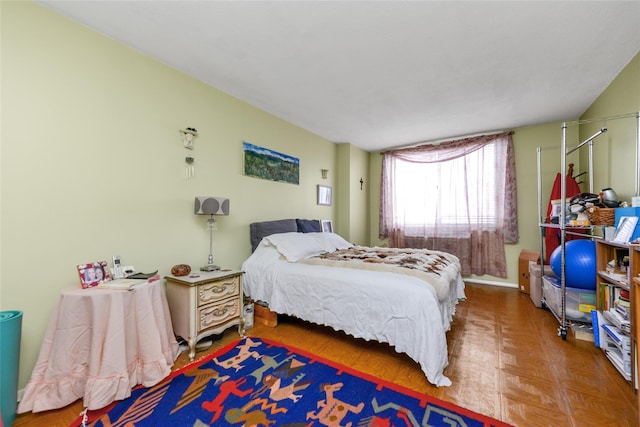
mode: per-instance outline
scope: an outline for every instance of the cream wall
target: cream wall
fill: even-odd
[[[367,189],[370,185],[369,180],[369,153],[350,144],[338,144],[338,169],[339,209],[338,214],[339,233],[349,241],[361,245],[369,245],[368,225],[369,193]],[[361,178],[363,180],[362,189],[360,182]]]
[[[199,194],[230,197],[231,215],[221,218],[213,242],[216,263],[236,269],[250,253],[249,222],[289,217],[334,219],[338,206],[325,207],[316,205],[316,184],[335,185],[335,174],[321,181],[320,168],[336,170],[337,145],[281,120],[142,55],[31,2],[1,2],[2,99],[1,160],[1,196],[0,310],[23,310],[23,320],[19,388],[24,387],[34,366],[50,314],[63,288],[79,286],[75,265],[121,255],[124,264],[133,264],[139,271],[148,272],[158,269],[161,275],[167,274],[173,264],[186,263],[196,268],[206,263],[209,244],[205,217],[193,215],[193,198]],[[242,140],[300,158],[300,185],[294,185],[245,177],[242,173]],[[178,130],[194,126],[199,132],[193,153],[183,148]],[[195,158],[195,178],[186,180],[184,158],[191,153]]]
[[[636,141],[638,129],[638,120],[634,117],[603,121],[580,125],[580,139],[583,140],[590,137],[602,127],[607,127],[608,131],[594,140],[593,149],[594,164],[593,169],[594,190],[595,194],[604,188],[610,187],[615,190],[620,201],[624,200],[630,202],[632,196],[636,195]],[[581,117],[580,120],[591,120],[606,117],[611,117],[640,112],[640,53],[633,59]],[[588,150],[581,150],[581,162],[588,164]]]

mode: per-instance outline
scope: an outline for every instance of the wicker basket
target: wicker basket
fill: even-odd
[[[588,208],[588,214],[590,221],[592,225],[613,226],[615,222],[615,208],[600,208],[596,206],[592,207]]]

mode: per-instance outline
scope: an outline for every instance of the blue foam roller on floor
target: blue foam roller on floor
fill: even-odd
[[[0,412],[3,424],[6,427],[12,425],[16,419],[17,407],[17,394],[19,367],[19,360],[21,339],[22,311],[0,311]]]

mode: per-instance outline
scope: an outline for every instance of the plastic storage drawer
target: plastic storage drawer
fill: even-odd
[[[596,294],[594,290],[565,287],[566,293],[566,298],[565,315],[566,319],[587,323],[591,323],[591,310],[596,309]],[[560,281],[559,277],[543,276],[543,294],[546,305],[550,309],[559,317],[561,316],[562,298],[562,293]]]

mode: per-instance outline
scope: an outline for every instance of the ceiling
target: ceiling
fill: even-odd
[[[455,1],[39,1],[43,5],[163,63],[333,142],[347,142],[368,151],[578,118],[640,50],[640,1],[515,1],[509,2]]]

